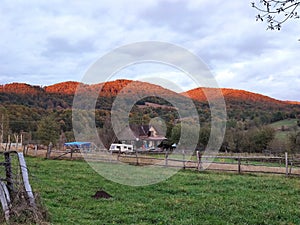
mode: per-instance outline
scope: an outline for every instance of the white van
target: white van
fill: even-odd
[[[133,145],[125,144],[118,144],[112,143],[114,144],[111,144],[109,151],[113,152],[128,153],[132,153],[134,152]]]

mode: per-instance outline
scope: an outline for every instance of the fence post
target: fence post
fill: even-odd
[[[241,171],[241,159],[242,158],[238,157],[238,172],[240,175]]]
[[[15,189],[14,191],[13,177],[11,165],[11,161],[10,152],[6,152],[4,153],[5,159],[5,166],[6,176],[7,186],[10,196],[14,196]]]
[[[167,168],[168,164],[168,150],[166,150],[165,159],[165,165]]]
[[[24,145],[23,148],[23,153],[26,157],[26,145]]]
[[[183,169],[187,168],[186,167],[185,156],[185,150],[182,150],[183,160]]]
[[[121,154],[121,149],[119,149],[117,157],[118,162]]]
[[[35,200],[30,183],[29,184],[28,171],[24,157],[25,156],[21,153],[18,153],[19,162],[21,171],[22,173],[22,177],[24,185],[25,191],[26,189],[27,196],[29,200],[29,204],[34,207],[36,206],[35,204]]]
[[[138,153],[139,152],[135,151],[136,159],[136,165],[139,165],[138,157]]]
[[[34,153],[36,157],[37,155],[38,148],[36,144],[35,147],[34,152],[36,153]],[[28,152],[28,148],[27,146],[27,150]],[[27,152],[26,151],[26,153],[27,153]],[[49,156],[50,158],[50,155]]]
[[[285,162],[286,172],[286,176],[290,175],[289,174],[288,169],[288,154],[289,153],[285,152]]]
[[[199,151],[196,151],[197,159],[197,168],[199,172],[202,168],[202,166],[201,159],[202,161],[202,156]]]
[[[112,151],[108,152],[110,153],[110,157],[108,158],[110,158],[110,162],[112,162],[113,158],[113,152]],[[101,151],[103,150],[98,150]]]
[[[2,188],[2,195],[0,195],[0,201],[2,205],[3,210],[5,218],[6,221],[9,222],[10,214],[10,202],[11,204],[10,199],[9,192],[7,188],[7,186],[4,182],[0,181],[0,189],[1,187],[0,191]]]
[[[49,144],[48,147],[46,155],[46,158],[49,159],[50,158],[52,145]]]

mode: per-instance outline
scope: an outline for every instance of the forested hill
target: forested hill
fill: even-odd
[[[270,105],[276,105],[297,104],[297,102],[289,101],[282,101],[263,95],[243,90],[232,89],[224,88],[219,89],[215,88],[196,88],[183,93],[182,94],[184,95],[201,102],[207,101],[206,92],[210,93],[210,98],[215,99],[213,98],[217,98],[219,91],[221,90],[222,95],[223,95],[226,102],[236,101],[245,102],[251,102],[262,103]]]
[[[79,92],[92,93],[101,91],[98,96],[114,97],[119,94],[122,89],[122,95],[127,95],[129,96],[135,94],[141,95],[164,96],[178,97],[178,94],[170,90],[160,87],[160,86],[144,82],[128,80],[117,80],[98,84],[88,85],[73,81],[63,82],[48,86],[40,87],[42,86],[35,86],[24,83],[15,83],[0,85],[0,92],[1,96],[0,103],[5,103],[3,102],[26,104],[26,102],[31,102],[32,99],[26,100],[27,98],[40,99],[48,98],[48,100],[55,100],[56,96],[67,97],[67,103],[70,103],[68,96],[73,96],[80,85]],[[227,104],[234,101],[244,103],[255,103],[275,106],[298,105],[300,104],[300,102],[292,101],[282,101],[260,94],[242,90],[223,88],[219,89],[209,88],[203,88],[199,87],[180,94],[200,102],[206,102],[207,100],[205,93],[209,90],[210,98],[212,99],[216,98],[217,94],[213,94],[220,90]],[[22,100],[24,101],[17,102],[17,99]],[[57,104],[51,104],[52,108]],[[33,97],[38,95],[39,97],[35,98]],[[71,105],[67,106],[71,108]]]
[[[127,80],[117,80],[104,83],[89,85],[71,81],[65,82],[43,87],[30,85],[23,83],[16,83],[0,85],[0,104],[7,109],[14,107],[14,110],[20,106],[19,113],[25,111],[30,120],[36,120],[43,117],[42,112],[47,112],[65,110],[70,110],[72,107],[74,95],[77,89],[78,93],[88,98],[90,94],[99,93],[100,98],[98,98],[97,109],[109,111],[115,97],[121,95],[130,98],[134,97],[141,100],[136,104],[145,106],[145,103],[156,103],[154,104],[146,104],[151,108],[159,108],[159,105],[165,105],[172,106],[170,102],[163,99],[172,99],[178,102],[185,102],[189,98],[193,99],[201,115],[201,120],[205,121],[209,120],[209,105],[205,96],[205,91],[209,89],[211,98],[215,97],[211,88],[197,88],[184,93],[179,94],[172,91],[156,85],[144,82]],[[255,119],[261,123],[265,124],[287,118],[298,118],[300,115],[300,105],[296,102],[287,102],[281,101],[262,95],[242,90],[226,89],[221,89],[225,99],[226,103],[228,118],[242,121]],[[141,113],[150,117],[158,114],[152,110],[146,110],[147,107],[140,107]],[[40,114],[40,117],[30,118],[30,110],[34,111],[33,115]],[[143,96],[153,96],[145,99],[144,100]],[[18,120],[22,120],[21,115]],[[15,113],[9,112],[11,115]]]
[[[209,88],[196,88],[183,93],[181,93],[185,96],[189,97],[197,102],[207,102],[206,94],[209,93],[211,99],[217,98],[218,94],[221,90],[222,95],[225,99],[228,117],[229,119],[240,120],[244,121],[247,120],[252,120],[256,119],[262,124],[267,124],[271,122],[278,121],[287,118],[297,118],[299,114],[300,107],[299,102],[287,101],[283,101],[279,100],[263,95],[243,90],[230,89],[226,88],[219,89]]]

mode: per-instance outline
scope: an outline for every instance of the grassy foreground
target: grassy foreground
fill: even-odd
[[[130,187],[114,183],[103,178],[95,172],[87,163],[80,161],[71,161],[47,160],[35,158],[25,158],[31,174],[31,184],[35,192],[38,192],[50,214],[52,224],[144,224],[240,224],[300,224],[300,178],[288,178],[281,176],[259,175],[241,175],[226,173],[197,172],[189,170],[179,172],[174,176],[164,182],[154,185],[143,187]],[[97,191],[102,189],[112,195],[112,199],[95,199],[91,197]]]

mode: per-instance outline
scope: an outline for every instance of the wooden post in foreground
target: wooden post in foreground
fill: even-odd
[[[10,212],[10,199],[9,192],[7,188],[7,186],[4,182],[0,181],[0,200],[2,207],[4,213],[5,219],[7,222],[7,224],[9,224]]]
[[[15,189],[14,191],[13,177],[11,165],[11,161],[10,152],[6,152],[4,153],[5,159],[5,168],[6,176],[7,186],[10,196],[14,196]]]
[[[29,179],[28,171],[24,157],[25,156],[21,153],[18,153],[19,160],[21,172],[22,172],[22,177],[24,185],[29,202],[30,206],[35,207],[36,207],[34,195],[32,191],[31,184],[30,186]]]

